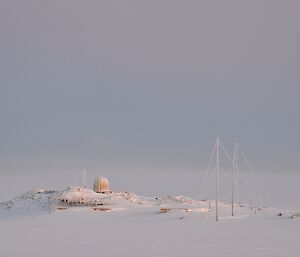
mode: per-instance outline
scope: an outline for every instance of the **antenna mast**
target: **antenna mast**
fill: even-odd
[[[218,221],[218,184],[219,168],[219,142],[220,144],[219,140],[219,136],[217,136],[216,147],[216,174],[215,178],[216,194],[216,221]]]
[[[238,142],[236,145],[235,165],[235,169],[236,173],[235,174],[236,190],[236,199],[239,204],[240,199],[239,201],[239,155],[240,147]]]
[[[236,143],[234,148],[233,159],[232,176],[231,180],[232,184],[232,197],[231,201],[232,207],[232,216],[234,216],[234,198],[235,182],[234,184],[235,180],[235,174],[237,174],[238,157],[238,143]]]

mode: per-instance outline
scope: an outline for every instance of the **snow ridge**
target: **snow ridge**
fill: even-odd
[[[207,218],[214,216],[214,212],[215,200],[197,200],[184,196],[173,196],[153,197],[139,196],[131,192],[119,192],[97,193],[90,189],[77,186],[71,186],[61,191],[38,189],[29,191],[17,197],[12,200],[0,203],[0,214],[4,212],[10,215],[19,215],[30,214],[49,213],[57,211],[62,211],[68,209],[80,208],[83,210],[89,210],[109,212],[112,211],[149,211],[153,213],[190,213]],[[236,216],[248,216],[257,214],[282,213],[282,211],[270,208],[257,206],[248,204],[236,204],[234,205]],[[231,203],[220,203],[220,212],[225,218],[231,217]]]

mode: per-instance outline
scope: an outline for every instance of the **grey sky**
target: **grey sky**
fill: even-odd
[[[0,118],[0,172],[35,168],[42,169],[85,168],[104,169],[205,169],[212,145],[218,132],[229,149],[237,139],[256,168],[260,170],[281,170],[298,171],[300,118],[298,113],[300,90],[300,29],[300,1],[85,1],[0,1]]]

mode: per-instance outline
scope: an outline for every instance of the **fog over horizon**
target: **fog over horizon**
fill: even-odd
[[[300,90],[300,30],[299,1],[106,1],[0,1],[0,119],[0,176],[28,171],[45,172],[64,170],[123,171],[138,171],[149,176],[152,171],[203,171],[207,166],[217,134],[231,153],[237,140],[257,172],[299,172]]]

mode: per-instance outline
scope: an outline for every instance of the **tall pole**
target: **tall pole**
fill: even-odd
[[[235,190],[234,186],[234,182],[236,170],[236,163],[237,147],[237,143],[236,143],[234,148],[233,159],[232,176],[231,180],[232,184],[232,189],[231,193],[232,193],[231,197],[232,197],[231,201],[232,207],[232,216],[234,216],[234,190]]]
[[[218,184],[219,168],[219,136],[217,137],[216,146],[216,174],[215,178],[216,194],[216,221],[218,221]]]
[[[235,164],[235,175],[236,191],[235,189],[236,193],[236,199],[238,203],[239,201],[239,143],[237,143],[236,146]]]
[[[234,180],[235,166],[235,162],[236,148],[236,144],[234,148],[233,159],[233,165],[232,169],[231,184],[232,188],[231,189],[231,201],[232,216],[234,216]]]

